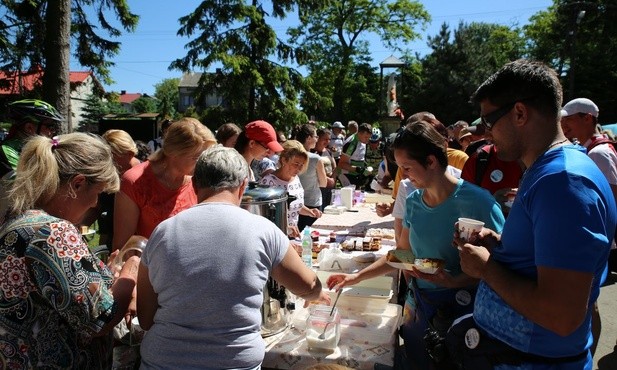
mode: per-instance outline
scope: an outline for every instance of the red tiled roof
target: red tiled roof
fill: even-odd
[[[121,102],[122,103],[129,104],[141,97],[143,95],[140,93],[124,93],[119,96],[120,103]]]
[[[0,71],[0,95],[18,95],[22,93],[22,91],[30,91],[34,89],[34,87],[42,82],[43,70],[37,70],[37,71],[17,73],[15,72],[10,72]],[[81,83],[89,76],[93,74],[91,72],[83,71],[78,72],[70,72],[69,76],[70,80],[70,83]]]
[[[81,71],[77,72],[70,72],[69,78],[71,83],[84,82],[92,73],[93,72],[84,71]]]
[[[0,95],[10,95],[19,94],[23,91],[29,91],[33,90],[35,85],[41,83],[42,74],[40,71],[32,73],[25,72],[20,74],[13,72],[8,72],[0,71]]]

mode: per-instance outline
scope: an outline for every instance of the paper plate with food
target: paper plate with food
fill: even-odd
[[[411,250],[402,250],[397,249],[393,250],[389,250],[386,256],[386,261],[389,265],[399,269],[409,270],[413,270],[414,262],[415,258]]]
[[[438,270],[444,266],[444,260],[440,259],[428,258],[416,258],[414,261],[414,268],[419,271],[423,273],[430,274],[435,274]]]

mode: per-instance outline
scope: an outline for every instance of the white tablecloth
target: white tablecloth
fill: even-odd
[[[373,369],[375,363],[393,366],[395,346],[397,342],[397,329],[400,323],[402,311],[401,306],[394,304],[379,304],[375,302],[364,302],[367,304],[342,305],[338,308],[342,316],[341,333],[341,338],[337,348],[334,352],[309,351],[307,345],[304,332],[308,309],[298,308],[292,319],[293,325],[284,332],[264,339],[266,343],[266,353],[262,367],[277,369],[303,369],[319,363],[334,363],[357,369]]]
[[[375,213],[375,203],[363,203],[352,207],[353,212],[347,211],[339,215],[331,214],[323,214],[321,218],[317,219],[311,228],[324,229],[337,231],[344,230],[348,230],[350,235],[364,236],[367,229],[374,228],[385,228],[394,229],[394,218],[390,215],[384,217],[380,217]]]

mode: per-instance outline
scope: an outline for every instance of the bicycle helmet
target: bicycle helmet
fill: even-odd
[[[373,128],[372,130],[372,134],[370,138],[371,143],[372,142],[376,142],[380,140],[382,136],[381,130],[378,128]]]
[[[52,105],[41,100],[33,99],[26,99],[13,102],[8,105],[8,113],[9,117],[17,122],[29,121],[35,123],[45,123],[47,124],[54,123],[59,126],[64,119]]]

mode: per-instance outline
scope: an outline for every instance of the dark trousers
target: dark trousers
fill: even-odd
[[[332,200],[332,189],[330,188],[320,188],[320,189],[322,196],[322,205],[320,208],[321,211],[323,211],[325,207],[331,204]]]

